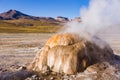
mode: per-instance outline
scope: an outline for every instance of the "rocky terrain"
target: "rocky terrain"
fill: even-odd
[[[31,63],[36,54],[36,53],[39,49],[43,47],[48,38],[54,34],[6,34],[2,33],[1,35],[0,33],[0,80],[119,80],[120,78],[120,61],[119,56],[116,56],[116,60],[110,61],[111,62],[106,61],[97,63],[92,65],[88,67],[87,68],[87,69],[82,72],[77,73],[73,75],[70,75],[58,73],[52,71],[48,68],[46,72],[42,73],[32,72],[27,70],[26,67],[27,66]],[[105,40],[109,42],[107,43],[111,43],[110,45],[116,54],[119,55],[120,51],[119,37],[113,36],[109,37],[104,37]]]
[[[59,44],[56,40],[60,38],[60,36],[58,36],[54,37],[49,40],[48,39],[49,38],[53,35],[53,32],[58,32],[63,25],[60,24],[69,21],[69,19],[65,17],[58,16],[57,18],[45,17],[38,17],[27,15],[19,11],[15,10],[10,10],[8,11],[0,14],[0,32],[4,32],[0,34],[0,80],[120,80],[120,38],[118,33],[119,31],[118,29],[114,30],[116,33],[107,34],[108,29],[105,34],[102,34],[99,36],[109,44],[111,48],[110,51],[108,48],[104,50],[102,50],[115,55],[111,55],[115,58],[110,60],[111,56],[105,55],[104,56],[102,55],[104,58],[99,59],[99,62],[95,63],[93,61],[97,61],[97,59],[93,60],[90,58],[87,60],[83,58],[81,58],[83,64],[82,64],[80,68],[83,67],[84,69],[77,71],[76,64],[72,64],[68,63],[70,65],[69,68],[73,68],[73,72],[69,70],[67,71],[60,72],[60,70],[65,68],[66,70],[66,66],[63,68],[61,68],[59,63],[59,59],[62,59],[62,55],[61,57],[56,57],[56,64],[52,64],[58,66],[59,68],[51,69],[54,67],[49,68],[48,66],[45,67],[45,71],[38,71],[39,68],[35,68],[39,66],[40,62],[41,61],[37,62],[33,66],[32,70],[29,70],[28,67],[34,59],[35,57],[35,61],[36,61],[36,57],[35,56],[37,52],[41,54],[40,50],[47,45],[51,48],[54,46],[53,50],[48,51],[50,52],[49,56],[53,54],[55,55],[56,51],[58,52],[63,51],[63,53],[70,52],[78,50],[82,50],[81,49],[77,47],[80,46],[79,44],[75,46],[72,44],[77,43],[78,43],[78,40],[74,39],[74,37],[69,38],[69,35],[66,35],[66,37],[61,37],[60,44],[56,49],[55,47],[58,43]],[[78,21],[80,22],[81,21],[80,17],[76,17],[76,18],[72,20]],[[105,52],[101,52],[99,48],[95,48],[95,46],[92,46],[92,48],[97,49],[99,53],[103,53]],[[83,44],[88,47],[82,49],[84,49],[89,49],[89,45],[85,44],[85,43],[83,39]],[[88,52],[83,51],[84,54],[87,53],[88,55],[90,51],[91,51],[91,47],[90,50],[88,50],[87,50]],[[66,46],[68,46],[72,51],[68,50]],[[91,55],[93,58],[99,55]],[[86,57],[84,58],[88,58],[90,56],[83,55]],[[64,43],[64,49],[62,49],[61,44],[63,46]],[[74,62],[76,62],[76,59],[73,59]],[[69,62],[69,60],[73,60],[71,58],[67,61]],[[94,50],[94,54],[98,52],[97,51],[95,52]],[[43,50],[43,54],[44,52],[46,50]],[[107,60],[108,56],[110,58]],[[66,39],[67,40],[69,41],[67,43]],[[104,62],[102,59],[104,59],[105,58]],[[46,44],[47,39],[48,40],[48,41]],[[66,57],[66,59],[68,58],[70,57]],[[44,60],[43,63],[45,63]],[[8,33],[3,33],[6,32]],[[25,33],[20,33],[23,32]],[[64,41],[66,42],[61,42]],[[90,65],[85,65],[88,64]]]

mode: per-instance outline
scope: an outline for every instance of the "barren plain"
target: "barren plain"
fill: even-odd
[[[31,62],[33,58],[34,58],[36,53],[39,49],[43,47],[48,38],[54,34],[50,33],[52,34],[48,33],[44,34],[46,33],[16,33],[18,34],[12,33],[0,33],[0,64],[1,68],[2,66],[6,67],[5,66],[14,64],[23,65]],[[104,40],[108,42],[116,54],[120,55],[120,38],[119,36],[118,38],[119,34],[106,34],[103,38]]]
[[[15,33],[17,34],[13,33],[0,33],[0,73],[12,71],[14,72],[16,68],[20,69],[22,67],[20,66],[25,66],[32,62],[35,56],[37,51],[44,46],[44,45],[48,38],[49,38],[53,35],[55,34],[51,33]],[[109,43],[109,44],[112,48],[113,49],[115,54],[120,55],[120,39],[119,34],[105,34],[104,37],[102,36],[103,34],[101,35],[104,40]],[[120,76],[120,71],[117,70],[116,76],[117,77],[112,79],[114,79],[118,80]],[[79,80],[80,79],[85,80],[83,79],[84,75],[82,78],[80,77],[84,74],[82,73],[81,75],[81,73],[77,75],[78,77],[78,79],[77,78],[76,76],[76,79],[74,80]],[[109,80],[113,78],[106,77],[105,79],[98,79],[101,80]],[[24,80],[22,79],[12,79],[15,80]],[[110,71],[110,70],[109,70],[110,66],[107,71]],[[112,75],[112,73],[110,72],[111,74],[109,75]],[[96,80],[99,78],[95,79],[97,78],[94,79]],[[119,61],[118,64],[120,64]],[[107,65],[107,63],[104,64]],[[93,73],[95,72],[93,71],[92,71]],[[2,79],[5,80],[7,79]],[[112,70],[114,69],[110,69]],[[89,79],[91,80],[91,78]],[[11,78],[10,80],[12,80]],[[58,80],[57,78],[56,80]],[[73,80],[75,79],[71,79]]]
[[[44,45],[46,41],[52,34],[46,34],[28,33],[29,34],[19,33],[15,34],[14,32],[14,34],[10,33],[11,34],[5,33],[1,33],[0,36],[0,67],[5,67],[13,64],[20,65],[24,65],[31,62],[33,58],[34,58],[37,51],[38,50]]]

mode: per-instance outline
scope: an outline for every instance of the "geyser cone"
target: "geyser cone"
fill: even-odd
[[[113,52],[111,48],[108,45],[103,48],[101,48],[94,43],[95,42],[88,41],[85,39],[80,37],[79,35],[70,33],[64,33],[62,34],[58,34],[52,37],[48,40],[46,44],[37,54],[34,60],[29,67],[29,69],[34,70],[32,71],[42,72],[46,71],[48,67],[51,71],[69,74],[74,74],[78,72],[83,71],[90,65],[100,61],[104,61],[111,60],[113,56]],[[97,37],[96,41],[98,39]],[[99,40],[102,42],[100,39]]]

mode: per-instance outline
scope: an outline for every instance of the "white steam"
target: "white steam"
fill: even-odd
[[[90,0],[89,6],[87,7],[83,7],[80,9],[81,21],[81,22],[74,21],[67,23],[66,27],[67,26],[68,26],[66,31],[69,32],[77,33],[84,37],[86,37],[86,33],[90,34],[92,36],[98,36],[100,33],[105,34],[106,34],[106,31],[110,31],[107,33],[110,34],[110,32],[114,32],[115,34],[115,32],[120,33],[120,0]]]

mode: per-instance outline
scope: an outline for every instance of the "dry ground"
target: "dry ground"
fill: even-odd
[[[7,65],[15,64],[22,65],[26,64],[30,62],[31,62],[35,55],[38,50],[39,49],[43,46],[44,46],[45,43],[49,37],[53,35],[54,34],[46,33],[47,34],[43,33],[45,34],[39,33],[15,33],[17,34],[13,33],[0,33],[0,66]],[[118,35],[116,34],[110,34],[108,35],[108,34],[104,36],[104,38],[103,36],[104,40],[108,41],[108,42],[111,46],[115,53],[119,54],[120,52],[120,37],[118,37],[119,33]]]
[[[114,53],[120,55],[120,34],[102,34],[99,36],[103,38],[102,39],[108,43],[111,47],[113,49]]]
[[[26,34],[22,33],[16,33],[18,34],[13,33],[15,34],[9,33],[11,34],[6,33],[5,35],[5,33],[1,33],[0,36],[0,66],[4,66],[5,68],[5,66],[15,64],[19,65],[23,65],[31,62],[35,55],[38,49],[42,47],[45,44],[46,40],[53,34],[45,34],[39,33],[41,34],[35,33],[27,33],[29,34],[25,33]]]
[[[19,64],[21,65],[26,64],[30,62],[31,62],[35,55],[38,49],[42,47],[42,45],[43,47],[45,43],[48,38],[52,35],[54,34],[45,33],[47,34],[37,33],[15,33],[17,34],[13,33],[0,33],[0,66],[7,65],[15,64]],[[116,53],[120,53],[120,37],[116,36],[116,34],[108,34],[110,35],[105,35],[104,38],[111,46],[115,52]]]
[[[47,34],[38,33],[15,33],[17,34],[13,33],[0,33],[0,74],[2,70],[3,73],[5,71],[3,70],[7,68],[18,67],[18,68],[23,65],[27,65],[32,61],[35,56],[36,52],[42,47],[43,47],[48,38],[54,34],[46,33]],[[95,80],[119,80],[120,74],[120,69],[119,67],[116,72],[116,68],[114,66],[111,66],[107,68],[106,71],[100,72],[102,70],[99,70],[100,75],[95,73],[94,75],[94,69],[93,72],[92,70],[93,74],[89,75],[88,71],[87,73],[82,73],[78,74],[75,80],[87,80],[87,79],[92,80],[91,78],[88,78],[90,76],[95,77]],[[107,34],[105,35],[104,36],[104,37],[101,35],[104,40],[108,42],[116,54],[120,55],[120,38],[119,36],[120,34]],[[104,74],[109,74],[108,73],[110,73],[112,73],[109,76]],[[98,79],[101,76],[103,76],[103,78]],[[113,73],[114,74],[116,75],[114,79],[114,77]],[[88,77],[85,79],[83,78],[86,77],[86,76]],[[99,77],[96,77],[97,74]],[[107,65],[107,63],[104,64]],[[99,64],[98,64],[99,66],[101,65]],[[107,73],[106,73],[107,71],[109,72]],[[114,73],[115,71],[116,73],[116,74]],[[97,65],[96,63],[95,66]],[[12,74],[11,75],[13,78]],[[102,79],[105,78],[107,79]],[[18,79],[13,79],[16,80]],[[102,67],[104,67],[103,65]],[[19,74],[21,74],[20,72]],[[20,80],[19,78],[18,80]],[[73,78],[72,80],[74,80]],[[12,66],[13,65],[15,66]],[[88,69],[89,71],[89,68]],[[91,71],[91,68],[90,69]],[[3,75],[4,77],[4,74]],[[113,77],[110,77],[111,76]]]

